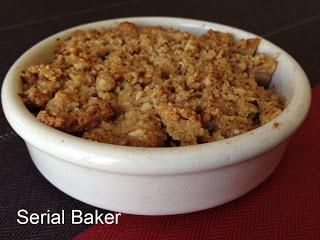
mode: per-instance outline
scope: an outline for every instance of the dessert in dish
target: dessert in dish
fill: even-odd
[[[58,39],[53,58],[50,62],[30,66],[21,73],[22,87],[20,94],[25,104],[37,117],[40,121],[54,128],[91,140],[119,145],[153,147],[190,145],[210,142],[234,136],[254,129],[268,122],[280,114],[285,106],[287,100],[272,90],[266,88],[277,66],[277,61],[266,54],[256,51],[260,41],[258,38],[236,40],[231,34],[210,30],[200,36],[178,30],[151,26],[138,26],[129,22],[123,22],[114,27],[101,30],[80,30],[73,32],[69,38],[62,40]]]

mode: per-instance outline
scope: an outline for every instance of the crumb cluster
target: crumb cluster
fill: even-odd
[[[235,40],[231,34],[210,30],[199,37],[186,32],[158,27],[140,27],[128,22],[124,22],[114,27],[99,31],[95,30],[74,31],[68,39],[57,41],[54,55],[51,62],[31,66],[21,73],[22,87],[20,95],[28,108],[35,113],[38,119],[49,126],[88,139],[113,144],[150,147],[190,145],[209,142],[231,137],[255,129],[279,115],[286,104],[286,99],[265,88],[277,66],[277,62],[263,53],[256,53],[260,40],[256,39]]]

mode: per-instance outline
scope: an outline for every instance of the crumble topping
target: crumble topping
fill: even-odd
[[[29,66],[21,75],[22,87],[20,95],[26,105],[37,117],[41,122],[58,129],[90,140],[121,145],[152,147],[189,145],[210,142],[238,135],[256,128],[268,122],[281,113],[285,106],[287,99],[266,88],[278,63],[264,53],[257,53],[256,50],[260,42],[259,38],[237,40],[230,34],[211,30],[200,36],[177,30],[158,27],[140,27],[128,22],[123,22],[114,27],[99,31],[95,30],[75,31],[67,40],[58,40],[52,62]]]

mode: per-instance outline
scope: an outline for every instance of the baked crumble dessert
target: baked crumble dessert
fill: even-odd
[[[21,73],[22,87],[20,95],[28,109],[34,113],[40,121],[50,126],[74,135],[101,142],[121,145],[151,147],[191,145],[210,142],[231,137],[254,129],[266,123],[281,113],[285,106],[286,99],[278,95],[272,90],[266,88],[277,65],[276,61],[265,54],[255,52],[260,42],[259,38],[237,40],[230,34],[211,30],[200,36],[177,30],[158,27],[140,27],[128,22],[124,22],[114,27],[99,31],[95,30],[75,31],[67,40],[58,40],[51,63],[44,63],[31,66]]]

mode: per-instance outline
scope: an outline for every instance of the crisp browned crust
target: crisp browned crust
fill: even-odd
[[[91,30],[74,32],[69,39],[58,42],[53,59],[50,63],[30,66],[21,74],[22,84],[21,96],[27,107],[41,109],[36,115],[39,120],[52,127],[96,141],[123,145],[152,147],[189,145],[214,141],[234,136],[255,129],[277,116],[284,108],[286,100],[266,88],[277,65],[276,61],[265,54],[256,52],[260,39],[235,40],[231,34],[218,32],[210,30],[201,36],[196,36],[186,32],[158,27],[139,27],[131,23],[125,22],[115,27],[101,31]]]

